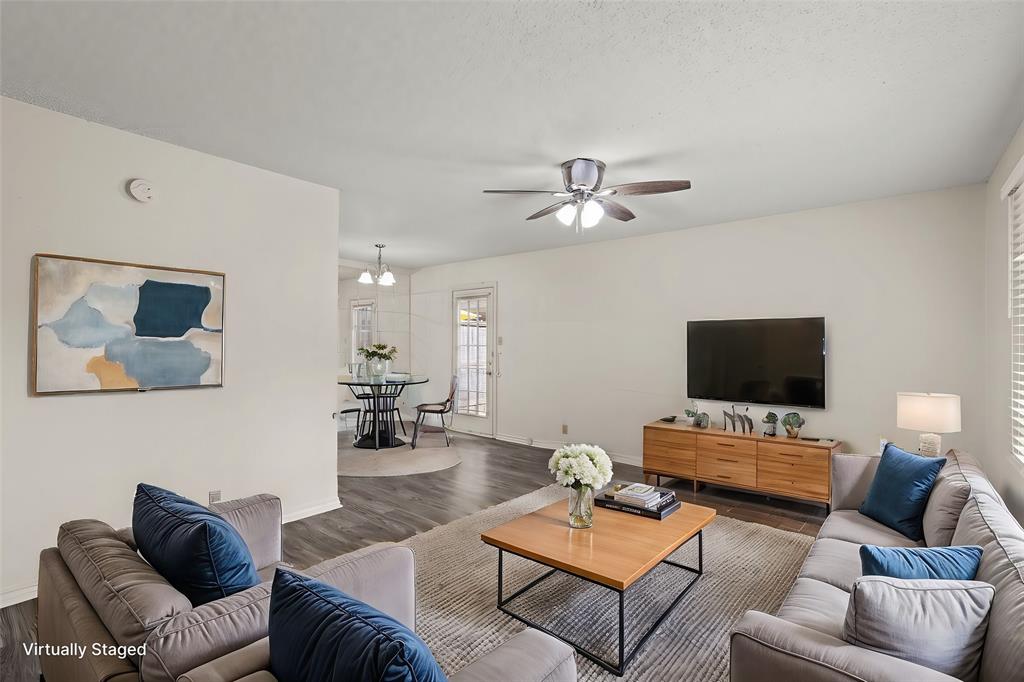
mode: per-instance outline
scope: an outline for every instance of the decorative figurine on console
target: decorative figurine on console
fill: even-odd
[[[790,412],[783,416],[781,422],[785,428],[787,433],[787,437],[792,438],[798,438],[801,427],[806,423],[799,413],[795,412]]]
[[[752,435],[754,434],[754,427],[753,422],[749,415],[749,405],[741,416],[739,415],[743,428],[743,432]]]
[[[764,436],[776,436],[776,427],[779,419],[777,414],[770,410],[762,419],[762,423],[766,424],[764,432]]]
[[[691,401],[692,409],[685,409],[684,412],[686,423],[694,426],[696,418],[698,415],[698,407],[696,401]]]
[[[727,426],[731,424],[732,430],[734,433],[736,430],[737,413],[736,415],[735,405],[733,405],[731,414],[723,409],[723,430],[728,430]]]

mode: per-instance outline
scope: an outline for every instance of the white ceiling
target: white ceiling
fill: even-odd
[[[373,242],[384,241],[392,264],[417,266],[654,232],[982,181],[1024,116],[1024,2],[605,3],[599,2],[236,3],[4,2],[2,9],[2,89],[4,94],[91,120],[342,189],[341,256],[362,261],[374,258]],[[551,217],[526,223],[522,218],[551,202],[540,198],[485,196],[482,188],[560,188],[558,163],[576,156],[594,156],[607,162],[606,184],[652,179],[692,179],[692,191],[623,200],[639,217],[627,224],[607,219],[580,238]]]

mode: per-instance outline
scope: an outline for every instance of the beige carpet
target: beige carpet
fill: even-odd
[[[351,433],[339,432],[338,439],[339,443],[337,464],[339,476],[362,477],[385,477],[427,473],[444,470],[458,465],[462,460],[462,454],[457,446],[446,447],[442,438],[440,447],[430,442],[437,437],[424,439],[421,434],[417,449],[413,450],[408,444],[395,448],[378,450],[354,448],[351,444]],[[411,437],[402,439],[408,443]]]
[[[813,540],[809,536],[719,516],[704,532],[704,574],[635,658],[622,680],[728,680],[728,633],[733,623],[749,608],[773,613],[787,592]],[[480,542],[480,532],[567,496],[565,489],[553,485],[410,538],[403,543],[416,551],[418,612],[417,630],[449,675],[526,627],[496,609],[497,550]],[[617,642],[617,595],[609,590],[558,573],[511,603],[513,610],[558,631],[571,631],[574,638],[612,660]],[[627,591],[627,651],[693,574],[661,565]],[[505,595],[546,570],[533,562],[505,554]],[[618,679],[577,654],[579,680],[611,680]],[[696,541],[680,549],[672,558],[688,565],[696,565]]]

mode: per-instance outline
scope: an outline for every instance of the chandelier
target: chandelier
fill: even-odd
[[[393,286],[396,280],[388,265],[382,263],[382,250],[387,245],[378,243],[374,245],[378,250],[376,270],[372,272],[369,266],[363,271],[357,281],[362,284],[373,284],[375,280],[379,286]]]

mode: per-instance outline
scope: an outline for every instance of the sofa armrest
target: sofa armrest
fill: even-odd
[[[833,682],[849,682],[853,680],[870,680],[874,682],[954,682],[955,678],[926,667],[865,648],[858,647],[826,634],[761,612],[747,611],[734,628],[730,638],[730,682],[758,682],[769,679]]]
[[[49,680],[82,680],[86,681],[138,679],[136,667],[131,663],[113,654],[92,654],[91,647],[95,644],[107,646],[111,652],[118,645],[89,602],[56,548],[48,548],[41,551],[39,563],[37,639],[38,643],[57,647],[77,644],[86,648],[88,653],[80,659],[76,656],[39,655],[39,661],[43,675]],[[19,642],[16,653],[12,651],[12,655],[18,657],[24,653]]]
[[[577,676],[574,648],[538,630],[526,629],[470,664],[450,677],[450,682],[490,682],[494,680],[509,679],[512,670],[517,682],[576,682]]]
[[[148,682],[171,682],[187,672],[267,636],[268,631],[271,584],[267,582],[199,606],[190,611],[170,618],[152,631],[146,641],[146,652],[141,661],[141,677]]]
[[[395,618],[415,631],[415,563],[412,549],[392,543],[379,543],[326,561],[304,570],[301,573],[339,589]]]
[[[253,557],[257,571],[282,562],[282,511],[281,502],[278,497],[267,494],[260,494],[240,499],[214,503],[209,508],[230,523],[239,533],[246,543]]]
[[[249,675],[253,675],[261,671],[269,670],[270,662],[270,653],[269,638],[265,637],[259,640],[200,666],[178,677],[176,682],[235,682],[244,678]]]
[[[880,460],[880,455],[868,455],[837,453],[833,453],[831,460],[831,510],[843,509],[858,510],[865,497],[873,479]]]

